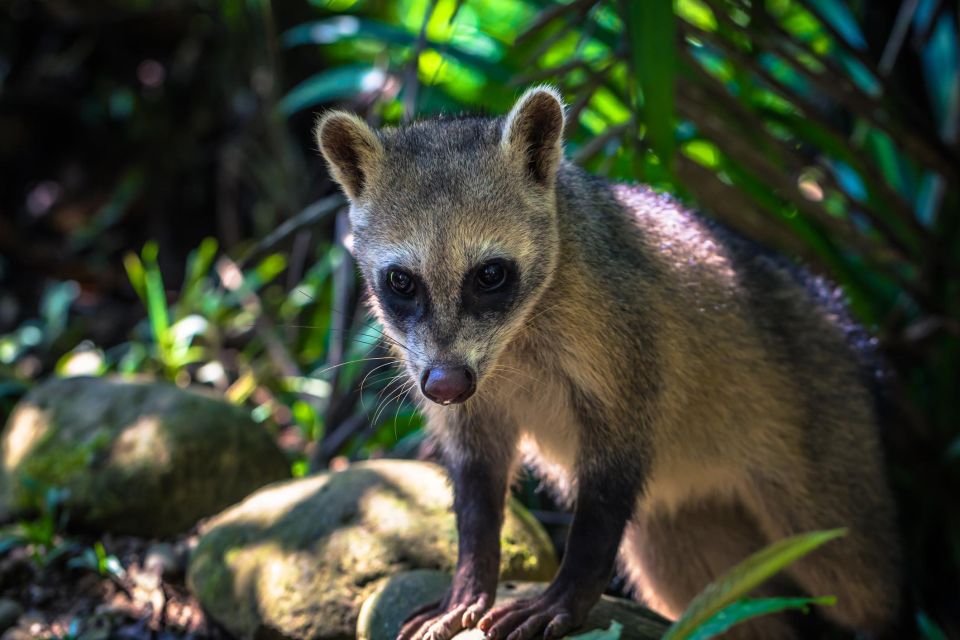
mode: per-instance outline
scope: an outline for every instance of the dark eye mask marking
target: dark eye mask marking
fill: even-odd
[[[428,313],[430,304],[429,294],[426,286],[417,275],[397,265],[390,265],[379,272],[374,290],[383,310],[395,325],[405,328],[408,332],[412,325],[423,318]]]
[[[512,260],[504,258],[495,258],[480,263],[468,271],[461,286],[461,301],[463,312],[477,317],[506,313],[513,307],[519,287],[519,273],[516,263]]]

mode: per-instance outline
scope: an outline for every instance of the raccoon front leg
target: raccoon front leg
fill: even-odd
[[[571,529],[568,535],[566,553],[558,573],[551,585],[538,597],[505,605],[487,613],[478,625],[490,640],[526,640],[542,635],[545,640],[562,637],[582,624],[588,612],[599,599],[612,576],[618,549],[625,526],[633,511],[637,497],[637,485],[628,478],[605,473],[597,476],[589,475],[578,482],[576,505]]]
[[[448,468],[454,487],[454,501],[459,539],[457,567],[451,588],[444,599],[414,612],[401,629],[398,640],[447,640],[463,629],[473,627],[481,616],[493,603],[499,575],[500,555],[499,533],[503,523],[510,460],[498,460],[496,454],[488,450],[489,456],[482,459],[483,450],[463,455],[453,454],[448,462]]]

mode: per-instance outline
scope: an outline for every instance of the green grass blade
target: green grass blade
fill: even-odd
[[[188,257],[186,269],[187,274],[181,289],[181,298],[189,298],[202,294],[202,283],[209,273],[218,249],[218,241],[214,238],[208,237],[203,239],[201,243]]]
[[[824,544],[846,534],[845,528],[803,534],[778,541],[748,558],[712,584],[693,600],[685,612],[670,628],[662,640],[690,640],[701,626],[708,622],[716,614],[733,603],[743,598],[755,588],[782,569]]]
[[[144,305],[147,303],[145,277],[143,265],[139,257],[135,253],[131,252],[124,255],[123,262],[130,284]]]
[[[165,348],[170,322],[170,318],[162,276],[157,260],[158,252],[158,245],[154,242],[147,242],[141,252],[144,272],[144,287],[149,324],[161,358],[165,352]]]

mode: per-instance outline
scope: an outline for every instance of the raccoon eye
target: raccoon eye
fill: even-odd
[[[507,278],[507,273],[503,264],[499,262],[490,262],[480,267],[476,274],[477,287],[483,291],[492,291],[497,289],[504,284]]]
[[[409,297],[413,295],[416,287],[413,278],[407,273],[397,269],[393,269],[388,272],[387,277],[388,283],[391,289],[396,293],[402,296]]]

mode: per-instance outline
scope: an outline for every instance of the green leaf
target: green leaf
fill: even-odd
[[[887,182],[897,191],[907,197],[911,196],[904,173],[900,165],[900,158],[902,151],[896,147],[891,139],[886,134],[871,128],[867,137],[867,146]]]
[[[674,145],[674,88],[676,68],[676,21],[671,0],[645,0],[641,2],[627,1],[622,3],[623,16],[630,48],[631,63],[639,85],[638,106],[642,105],[641,111],[651,146],[669,173],[672,164]]]
[[[124,255],[123,262],[129,280],[133,289],[144,305],[146,305],[146,292],[145,275],[143,265],[136,253],[131,252]]]
[[[919,611],[916,615],[917,619],[917,625],[920,631],[922,640],[948,640],[946,634],[940,626],[935,622],[923,611]]]
[[[378,48],[385,46],[394,53],[409,54],[418,43],[420,24],[413,31],[379,21],[353,16],[338,16],[297,25],[283,34],[281,40],[285,48],[312,44],[326,46],[347,42],[353,44],[354,51],[363,47],[358,42],[366,41]],[[510,78],[510,72],[499,63],[503,57],[503,48],[497,40],[480,30],[461,26],[451,30],[449,38],[428,37],[424,43],[426,49],[442,51],[450,57],[483,72],[488,79],[505,82]],[[445,19],[436,11],[435,18]]]
[[[287,265],[286,258],[281,254],[271,254],[258,263],[251,272],[247,273],[245,278],[246,284],[251,290],[257,290],[264,285],[270,282],[284,271]]]
[[[196,337],[204,334],[209,329],[209,323],[207,319],[197,314],[191,314],[172,324],[167,335],[167,366],[181,367],[196,361],[204,355],[204,350],[191,348]]]
[[[198,248],[190,253],[187,260],[186,275],[181,291],[180,299],[191,299],[202,294],[201,287],[203,280],[209,273],[218,248],[218,241],[210,236],[203,239]]]
[[[146,243],[141,253],[144,272],[144,286],[148,318],[152,334],[159,350],[162,354],[170,324],[170,319],[161,272],[157,261],[158,253],[158,245],[153,241]]]
[[[830,606],[836,604],[836,598],[832,596],[814,598],[767,598],[738,601],[724,608],[695,630],[689,640],[705,640],[719,635],[725,632],[735,625],[750,619],[784,611],[798,609],[806,612],[810,605]]]
[[[416,36],[405,29],[393,25],[349,15],[343,15],[297,25],[285,32],[281,37],[282,46],[290,48],[308,44],[326,45],[345,40],[366,39],[381,43],[403,46],[413,44],[416,40]]]
[[[315,74],[294,87],[281,101],[280,110],[284,116],[289,116],[302,110],[324,103],[351,97],[365,91],[371,91],[380,87],[385,79],[384,71],[369,65],[350,65],[332,69]]]
[[[701,0],[678,0],[676,3],[676,12],[680,18],[706,31],[716,31],[717,27],[717,21],[710,7]]]
[[[74,281],[54,283],[45,290],[40,303],[40,311],[44,325],[44,339],[48,344],[52,342],[64,332],[67,327],[69,309],[80,293],[80,286]]]
[[[833,0],[809,0],[812,5],[821,12],[822,17],[831,24],[843,37],[850,46],[860,50],[867,50],[866,40],[855,17],[846,3]]]
[[[690,640],[699,629],[723,609],[744,597],[755,588],[785,567],[824,544],[846,534],[845,528],[803,534],[780,540],[751,556],[709,586],[693,600],[685,612],[670,628],[662,640]]]

